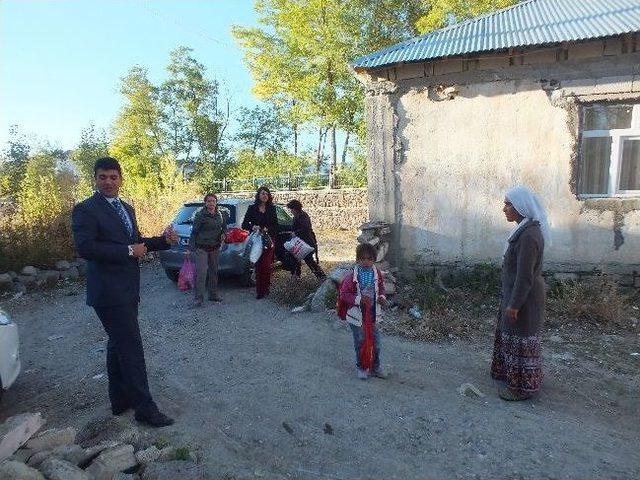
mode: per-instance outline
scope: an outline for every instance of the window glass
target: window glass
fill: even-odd
[[[219,210],[225,215],[227,216],[227,222],[228,224],[232,224],[236,223],[236,207],[235,205],[231,205],[220,203],[218,205]]]
[[[632,139],[624,139],[622,143],[622,155],[620,169],[620,181],[619,190],[640,190],[640,138],[634,138]]]
[[[582,149],[582,156],[580,164],[580,194],[606,194],[608,190],[609,171],[611,150],[611,137],[583,138]]]
[[[179,212],[173,222],[179,225],[180,224],[191,224],[194,216],[197,211],[202,207],[198,205],[187,205],[182,208]]]
[[[196,213],[203,208],[203,204],[190,204],[184,206],[179,212],[173,222],[177,224],[193,224],[193,219]],[[227,215],[227,223],[231,224],[236,222],[236,210],[234,205],[230,205],[219,203],[218,207],[222,213]]]
[[[584,130],[600,130],[625,129],[631,127],[633,105],[617,105],[598,104],[585,107],[584,114]]]

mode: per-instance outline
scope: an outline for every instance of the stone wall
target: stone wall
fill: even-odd
[[[298,199],[302,204],[304,209],[310,216],[315,230],[334,229],[358,230],[362,224],[368,221],[368,194],[366,188],[354,188],[352,189],[341,189],[331,190],[327,189],[292,191],[279,191],[273,192],[274,202],[284,205],[293,199]],[[241,198],[252,198],[256,195],[252,192],[237,192],[221,194],[218,196],[222,199],[226,197]]]
[[[54,287],[62,282],[76,281],[85,276],[87,267],[85,259],[78,258],[72,261],[63,260],[56,262],[55,268],[45,269],[39,269],[33,266],[26,266],[18,273],[11,271],[4,273],[0,273],[0,295],[7,293],[15,293],[20,294],[31,291]]]
[[[512,55],[484,55],[476,61],[459,59],[447,60],[447,69],[439,61],[416,65],[399,65],[391,68],[359,73],[367,89],[366,103],[369,173],[369,219],[394,225],[393,261],[404,270],[417,263],[448,264],[500,263],[505,240],[511,227],[505,220],[502,209],[505,190],[517,184],[526,184],[541,194],[550,217],[553,243],[544,250],[547,266],[572,265],[579,271],[621,269],[631,275],[640,268],[640,198],[581,198],[575,190],[580,140],[580,106],[595,101],[640,102],[640,50],[625,37],[576,44],[557,49],[515,50]]]

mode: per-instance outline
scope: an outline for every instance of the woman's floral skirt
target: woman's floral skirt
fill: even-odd
[[[538,335],[526,337],[507,334],[496,329],[491,375],[494,379],[507,382],[507,386],[513,393],[523,396],[531,396],[540,390],[542,379],[541,343]]]

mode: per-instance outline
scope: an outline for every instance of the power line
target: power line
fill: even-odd
[[[194,34],[225,47],[232,47],[234,46],[225,41],[213,37],[205,30],[193,25],[187,25],[180,21],[178,17],[170,17],[163,13],[153,8],[152,4],[152,0],[142,0],[142,5],[146,10],[157,18],[165,22],[172,24],[176,27],[184,32],[191,34]]]

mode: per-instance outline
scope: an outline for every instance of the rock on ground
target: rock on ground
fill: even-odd
[[[336,284],[330,279],[326,279],[321,285],[315,293],[311,301],[311,311],[317,312],[326,310],[327,306],[326,303],[328,296],[335,292],[336,292]]]
[[[13,280],[11,276],[7,273],[2,273],[4,274],[0,274],[0,292],[12,290],[13,286]]]
[[[138,445],[141,437],[138,427],[125,418],[108,415],[95,418],[85,425],[78,433],[76,437],[76,442],[84,448],[96,446],[105,441],[115,441],[121,443]]]
[[[167,461],[169,462],[154,463],[146,467],[142,475],[142,480],[206,480],[204,468],[192,462],[184,461]]]
[[[34,454],[30,457],[27,463],[30,466],[34,468],[38,468],[46,459],[52,456],[52,452],[49,450],[45,450]]]
[[[71,266],[69,262],[65,260],[61,260],[57,262],[55,266],[56,270],[68,270]]]
[[[96,457],[103,451],[109,448],[117,447],[120,443],[116,441],[110,440],[105,440],[94,446],[83,449],[88,458],[92,458]]]
[[[486,396],[477,388],[477,387],[470,383],[463,383],[459,388],[459,393],[464,396],[482,398]]]
[[[156,446],[152,446],[146,449],[136,452],[135,456],[138,463],[142,465],[146,465],[155,461],[159,459],[161,452]]]
[[[35,414],[23,414],[11,417],[4,422],[0,427],[0,462],[10,457],[36,433],[42,426],[44,422],[39,413]]]
[[[21,462],[26,464],[29,459],[33,454],[34,453],[30,450],[25,448],[19,448],[13,455],[9,460],[13,460]]]
[[[81,467],[85,463],[95,456],[93,453],[75,444],[59,446],[52,451],[52,455]]]
[[[32,266],[26,266],[21,270],[21,274],[27,276],[36,276],[38,273],[38,269]]]
[[[76,430],[70,427],[63,429],[53,429],[47,430],[27,441],[25,447],[31,450],[35,453],[46,450],[51,450],[57,447],[72,444],[76,437]]]
[[[86,470],[95,480],[111,480],[114,474],[127,470],[136,466],[137,464],[136,456],[134,454],[134,447],[130,445],[120,445],[105,450],[96,458]]]
[[[94,480],[91,476],[76,466],[63,460],[53,457],[49,457],[40,465],[40,470],[48,480]]]
[[[39,471],[24,464],[18,461],[5,461],[0,464],[0,479],[5,480],[45,480],[44,476]]]

